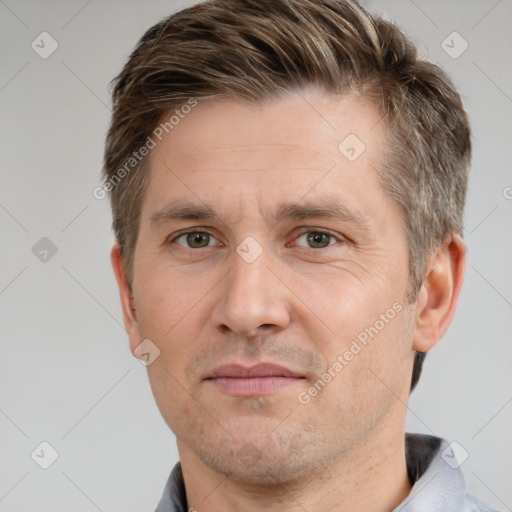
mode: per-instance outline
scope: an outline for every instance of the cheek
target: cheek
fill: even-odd
[[[134,287],[138,302],[137,319],[142,329],[147,329],[156,334],[165,341],[168,336],[190,315],[195,313],[198,304],[208,288],[196,286],[193,278],[180,272],[169,266],[160,264],[156,269],[155,265],[152,269],[141,268],[139,272],[140,279],[136,282]]]
[[[177,435],[191,434],[193,430],[201,427],[202,421],[189,422],[186,418],[201,418],[205,413],[197,401],[190,399],[190,394],[183,376],[177,374],[176,368],[171,367],[167,356],[163,355],[161,359],[156,361],[148,367],[148,376],[153,395],[157,405],[164,419],[171,430]],[[175,358],[173,362],[177,362]]]
[[[354,343],[361,349],[354,359],[354,367],[358,366],[360,382],[360,394],[367,397],[370,402],[377,400],[394,400],[398,397],[406,398],[410,376],[409,367],[411,351],[412,335],[409,328],[409,314],[404,305],[395,300],[393,306],[376,311],[377,315],[356,335]]]
[[[137,315],[141,336],[151,339],[159,348],[160,356],[147,368],[148,376],[154,397],[163,417],[171,430],[183,434],[183,417],[199,417],[202,413],[195,401],[190,399],[190,394],[194,392],[185,370],[197,356],[199,342],[204,324],[209,319],[205,307],[207,302],[203,300],[206,291],[190,285],[190,278],[184,283],[169,272],[160,272],[145,279],[138,287],[140,307]],[[185,429],[191,429],[189,424]]]
[[[373,329],[375,325],[375,320],[368,326],[352,326],[352,332],[357,332],[356,336],[336,337],[329,346],[329,354],[326,358],[332,374],[330,381],[312,400],[318,410],[329,411],[329,417],[333,418],[334,430],[340,427],[340,421],[345,427],[350,424],[350,435],[356,436],[364,432],[370,432],[388,415],[390,410],[396,407],[403,408],[402,403],[406,403],[410,380],[409,361],[410,349],[407,350],[407,334],[403,329],[408,320],[402,316],[404,309],[377,333]]]
[[[209,318],[205,296],[209,287],[194,286],[190,277],[185,278],[170,270],[145,274],[145,278],[139,282],[136,290],[137,302],[137,317],[141,338],[148,338],[159,347],[160,353],[157,366],[163,367],[181,383],[185,383],[184,370],[197,349],[197,343],[201,336],[201,332]],[[159,385],[173,385],[160,376],[154,382]]]
[[[376,400],[382,400],[385,395],[393,397],[397,394],[401,395],[410,377],[408,369],[410,362],[412,336],[411,325],[411,312],[403,301],[404,290],[398,286],[387,286],[385,282],[364,283],[351,279],[338,279],[328,287],[323,287],[324,292],[310,290],[307,296],[327,328],[322,330],[327,334],[321,340],[311,321],[312,316],[309,312],[309,325],[306,319],[308,312],[304,311],[305,316],[303,322],[309,335],[316,345],[316,350],[322,351],[326,362],[326,369],[337,376],[331,380],[338,382],[331,387],[339,389],[338,396],[350,402],[346,405],[352,410]]]
[[[303,305],[294,309],[301,312],[300,322],[307,329],[311,331],[315,325],[321,325],[323,333],[330,340],[324,349],[328,352],[338,352],[344,350],[360,333],[362,338],[365,336],[365,329],[373,326],[375,322],[379,320],[379,315],[384,314],[391,309],[399,294],[393,294],[393,290],[377,279],[365,281],[353,273],[343,270],[338,272],[308,274],[294,280],[293,292]],[[310,332],[313,341],[318,337]]]

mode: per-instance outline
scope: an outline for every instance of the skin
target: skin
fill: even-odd
[[[428,260],[425,282],[415,303],[408,305],[409,267],[403,212],[379,185],[377,171],[384,148],[385,127],[373,105],[352,96],[331,97],[311,88],[256,107],[223,98],[201,102],[150,153],[148,186],[143,202],[131,289],[126,281],[120,249],[115,244],[111,254],[132,352],[147,337],[160,349],[160,355],[148,368],[149,381],[163,417],[176,436],[190,506],[200,511],[304,511],[390,511],[410,493],[404,454],[404,425],[415,350],[426,351],[433,347],[445,332],[453,316],[463,277],[464,245],[460,237],[451,234]],[[248,367],[260,362],[274,362],[302,375],[289,385],[263,395],[233,396],[206,379],[217,366],[234,362]],[[305,405],[298,400],[351,346],[353,340],[397,303],[402,309]],[[341,205],[365,218],[364,226],[347,219],[323,216],[278,219],[274,214],[282,204],[315,207]],[[209,206],[215,213],[211,219],[150,219],[176,203],[197,207]],[[348,134],[356,134],[367,149],[352,163],[337,148]],[[235,249],[250,236],[263,252],[250,264]],[[182,231],[194,228],[205,247],[190,246]],[[312,248],[310,240],[323,242]]]

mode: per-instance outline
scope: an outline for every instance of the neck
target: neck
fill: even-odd
[[[314,471],[306,478],[274,486],[260,486],[245,482],[236,481],[225,475],[220,475],[202,463],[188,447],[178,444],[187,495],[189,510],[228,512],[242,510],[249,512],[283,512],[304,512],[304,510],[348,512],[360,511],[371,512],[390,512],[407,497],[411,489],[406,466],[404,438],[403,432],[393,433],[380,432],[364,440],[364,446],[355,446],[334,463]]]

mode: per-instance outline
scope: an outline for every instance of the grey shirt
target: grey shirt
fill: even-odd
[[[437,437],[417,434],[405,434],[407,469],[410,481],[413,486],[409,496],[392,512],[499,512],[484,504],[477,499],[466,493],[464,478],[451,449],[447,442]],[[178,462],[172,472],[165,487],[164,492],[155,512],[188,512],[188,507],[183,477],[180,463]]]

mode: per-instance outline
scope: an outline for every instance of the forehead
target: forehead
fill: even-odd
[[[383,129],[380,115],[373,103],[353,95],[332,96],[313,88],[304,91],[290,92],[284,97],[261,104],[245,104],[230,98],[222,98],[200,101],[188,114],[183,115],[164,138],[164,144],[157,144],[162,149],[172,149],[172,153],[167,154],[168,163],[176,162],[193,164],[198,163],[208,166],[209,162],[221,164],[222,159],[233,159],[239,168],[245,158],[249,161],[257,156],[261,165],[276,158],[286,161],[286,153],[297,159],[319,159],[331,161],[342,153],[339,143],[352,134],[351,140],[361,149],[364,143],[366,156],[377,153]],[[158,147],[151,153],[150,161],[161,155]],[[171,116],[167,113],[162,116],[161,123]]]
[[[331,200],[337,193],[348,203],[355,197],[378,191],[376,170],[379,166],[384,142],[383,124],[375,105],[353,96],[330,96],[313,89],[294,93],[261,105],[247,105],[233,99],[223,98],[201,101],[163,136],[149,155],[149,183],[145,196],[152,199],[142,207],[147,212],[149,206],[161,208],[170,199],[182,199],[184,194],[197,202],[222,201],[222,206],[247,207],[254,196],[259,198],[260,208],[286,194],[287,200],[296,201],[306,194],[310,200],[322,195],[328,189]],[[170,116],[167,112],[162,118],[163,123]]]

